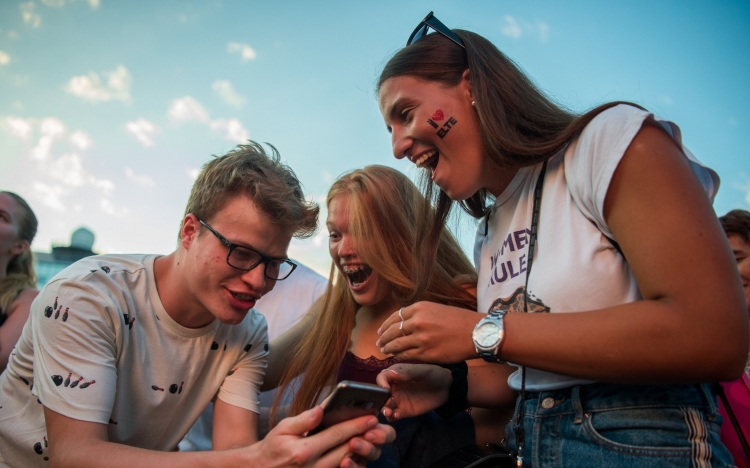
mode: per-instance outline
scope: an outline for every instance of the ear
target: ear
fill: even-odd
[[[24,240],[22,240],[11,248],[10,253],[13,257],[17,256],[22,254],[29,249],[30,245],[28,241]]]
[[[465,92],[466,96],[469,101],[474,101],[474,97],[473,90],[470,78],[470,71],[471,70],[467,69],[463,72],[461,81],[459,85],[464,93]]]
[[[199,234],[201,226],[197,218],[194,214],[190,213],[183,219],[180,235],[180,244],[184,249],[188,250]]]

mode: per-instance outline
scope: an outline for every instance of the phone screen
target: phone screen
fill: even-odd
[[[308,433],[309,436],[329,427],[347,420],[366,415],[376,415],[390,397],[390,390],[375,385],[351,381],[343,381],[338,384],[324,408],[324,414],[320,425]]]

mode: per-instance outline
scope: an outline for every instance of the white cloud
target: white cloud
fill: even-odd
[[[188,95],[187,96],[174,100],[170,106],[168,113],[171,120],[175,122],[197,121],[202,122],[208,122],[209,118],[208,113],[198,101]]]
[[[20,35],[15,31],[11,30],[7,32],[8,39],[9,38],[15,40],[19,39],[20,37]]]
[[[504,19],[506,23],[500,28],[503,34],[514,39],[520,38],[522,34],[522,29],[518,23],[513,17],[509,15],[505,15]]]
[[[31,135],[33,129],[31,120],[21,119],[23,118],[7,117],[3,122],[2,126],[5,131],[11,135],[24,140],[28,140]]]
[[[28,1],[30,2],[22,3],[19,5],[24,23],[29,25],[34,28],[40,27],[41,21],[41,16],[35,12],[36,6],[33,1]]]
[[[228,104],[238,108],[242,107],[245,102],[245,98],[237,92],[230,81],[226,80],[218,80],[213,83],[212,88],[215,93],[224,101]]]
[[[102,73],[106,80],[105,84],[99,74],[92,72],[87,75],[73,77],[66,86],[65,91],[89,101],[102,102],[113,100],[130,101],[130,88],[132,81],[132,77],[126,67],[119,65],[114,71]]]
[[[246,143],[249,138],[249,134],[242,123],[237,119],[220,119],[211,122],[210,125],[211,130],[224,133],[224,140],[231,141],[238,143]]]
[[[35,197],[44,205],[51,208],[56,211],[61,212],[65,212],[66,208],[62,201],[61,197],[66,194],[66,190],[62,187],[58,185],[47,185],[41,182],[34,182],[32,186],[35,193]]]
[[[52,161],[46,166],[48,170],[49,175],[67,185],[73,187],[79,187],[85,184],[89,178],[83,167],[81,157],[74,153],[66,154]]]
[[[63,123],[59,120],[53,117],[51,118],[46,118],[41,121],[40,128],[41,136],[36,146],[31,151],[31,158],[40,161],[44,161],[48,158],[53,142],[64,135],[66,129]]]
[[[7,65],[11,60],[10,55],[9,55],[5,52],[0,50],[0,66]]]
[[[85,151],[93,145],[93,141],[88,134],[80,130],[79,130],[71,134],[69,140],[72,145],[77,148]]]
[[[200,173],[201,169],[197,168],[187,168],[186,167],[185,172],[189,178],[193,181],[197,179],[197,178]]]
[[[40,0],[45,5],[51,7],[59,8],[63,7],[67,3],[73,3],[77,0]],[[89,5],[92,9],[97,9],[100,4],[100,0],[86,0]]]
[[[148,147],[153,146],[154,144],[153,136],[159,129],[152,123],[143,118],[139,118],[134,121],[130,121],[126,123],[126,131],[134,136],[143,146]]]
[[[503,25],[501,25],[501,30],[502,34],[515,40],[519,39],[523,36],[531,35],[537,37],[542,44],[548,41],[549,26],[546,22],[540,21],[533,23],[530,22],[521,18],[515,18],[510,15],[505,15]]]
[[[123,217],[128,214],[129,210],[124,207],[116,207],[112,202],[112,201],[106,198],[102,198],[99,203],[100,208],[107,214],[117,217]]]
[[[247,44],[236,42],[231,42],[227,44],[227,53],[238,53],[240,56],[242,61],[245,62],[255,59],[257,55],[255,51]]]
[[[154,186],[155,184],[154,180],[147,176],[142,174],[138,174],[129,168],[125,168],[125,173],[128,178],[137,184],[142,185],[150,186]]]

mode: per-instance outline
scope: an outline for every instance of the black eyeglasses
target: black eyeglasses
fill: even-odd
[[[239,270],[248,271],[257,267],[260,263],[264,263],[264,275],[268,278],[274,280],[283,280],[289,277],[298,265],[289,259],[275,258],[266,256],[250,248],[232,243],[201,219],[196,217],[200,223],[215,235],[229,249],[226,261],[231,267]]]
[[[434,17],[432,10],[418,25],[411,34],[406,44],[407,46],[427,35],[430,28],[444,36],[463,48],[465,49],[465,46],[462,41],[458,36],[435,17]]]

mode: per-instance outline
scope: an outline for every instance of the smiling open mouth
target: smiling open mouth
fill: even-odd
[[[429,168],[433,170],[437,164],[439,157],[439,153],[436,149],[434,151],[426,153],[416,160],[414,162],[417,167],[422,168]]]
[[[366,282],[369,277],[372,273],[372,269],[366,265],[360,265],[356,266],[344,266],[343,271],[349,283],[353,287],[357,287],[361,285]]]

